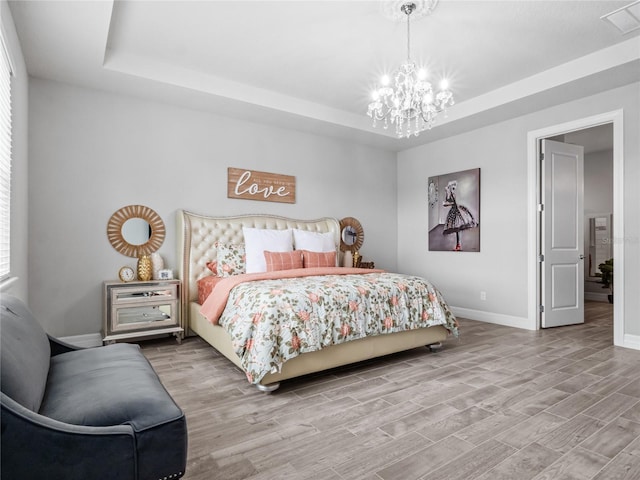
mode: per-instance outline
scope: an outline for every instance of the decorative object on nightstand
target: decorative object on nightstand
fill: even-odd
[[[161,280],[157,281],[136,281],[125,284],[118,282],[104,282],[103,342],[108,344],[120,340],[124,340],[162,334],[173,334],[180,343],[183,337],[184,330],[181,324],[180,309],[181,281],[177,280]]]
[[[123,266],[119,271],[118,275],[120,280],[123,282],[130,282],[135,280],[136,278],[136,274],[132,267],[127,266]]]
[[[153,271],[152,270],[152,264],[151,259],[149,255],[143,255],[138,259],[137,268],[138,279],[142,281],[146,281],[151,280]]]
[[[353,265],[353,256],[350,250],[346,250],[343,255],[343,267],[352,267]]]
[[[163,269],[158,272],[158,279],[163,280],[169,280],[173,279],[173,270],[169,269]]]
[[[359,268],[360,266],[361,260],[361,256],[358,251],[355,251],[353,254],[353,267]]]
[[[164,261],[161,255],[157,251],[150,254],[152,266],[152,279],[156,280],[163,279],[159,276],[159,272],[164,269]]]

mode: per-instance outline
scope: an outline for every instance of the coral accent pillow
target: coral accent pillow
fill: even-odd
[[[301,251],[281,252],[276,252],[264,251],[266,266],[266,271],[269,272],[294,269],[303,268],[303,255]]]
[[[304,268],[331,267],[336,267],[336,251],[326,252],[316,252],[305,250],[303,250],[303,262]]]
[[[211,261],[206,263],[206,267],[215,275],[217,276],[218,274],[217,265],[217,261]]]
[[[204,277],[197,281],[198,291],[198,302],[201,306],[212,291],[216,284],[222,280],[223,278],[209,275]]]

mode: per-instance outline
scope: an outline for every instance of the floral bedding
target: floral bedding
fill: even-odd
[[[269,275],[240,275],[235,278],[225,279],[214,288],[214,293],[228,281],[232,282],[222,297],[229,295],[223,310],[208,304],[216,301],[213,294],[203,303],[202,313],[214,323],[218,323],[229,332],[235,350],[250,382],[257,383],[268,373],[279,372],[283,363],[303,353],[319,350],[328,346],[366,337],[438,325],[443,325],[452,334],[457,336],[457,322],[438,290],[425,280],[416,276],[359,269],[327,268],[331,274],[315,275],[305,269],[298,271],[273,272],[275,278],[264,279]]]

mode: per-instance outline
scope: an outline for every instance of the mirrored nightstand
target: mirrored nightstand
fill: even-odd
[[[116,281],[104,282],[103,344],[114,343],[118,340],[126,340],[154,335],[167,334],[173,334],[180,344],[184,334],[180,319],[180,306],[181,284],[180,280],[156,280],[147,282],[139,281],[127,283]]]

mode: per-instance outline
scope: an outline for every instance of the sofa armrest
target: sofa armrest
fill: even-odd
[[[132,426],[122,425],[104,427],[94,427],[67,424],[38,414],[24,407],[1,393],[1,454],[2,474],[8,478],[33,479],[68,480],[137,479],[137,467],[136,442]]]
[[[51,352],[52,357],[60,354],[83,349],[83,347],[80,347],[67,343],[49,335],[47,335],[50,344]]]

